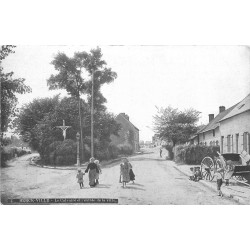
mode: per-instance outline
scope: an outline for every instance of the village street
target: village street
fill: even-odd
[[[41,168],[29,165],[29,159],[32,155],[23,156],[12,162],[11,167],[3,168],[1,172],[1,194],[2,198],[115,198],[119,200],[118,204],[236,204],[236,202],[230,199],[218,197],[216,192],[209,189],[198,182],[189,181],[187,177],[174,168],[172,162],[159,157],[159,148],[151,148],[145,150],[143,154],[135,156],[129,158],[136,176],[135,184],[128,184],[124,190],[119,182],[119,163],[112,164],[103,168],[100,178],[100,185],[95,188],[90,188],[88,184],[88,175],[84,176],[85,189],[80,189],[76,180],[76,170],[65,170]]]

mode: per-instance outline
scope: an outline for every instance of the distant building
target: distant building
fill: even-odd
[[[145,145],[144,143],[145,147],[149,147],[147,148],[152,147],[152,142],[150,141],[145,141]]]
[[[161,140],[157,134],[155,134],[152,138],[152,143],[156,146],[160,146],[162,141]]]
[[[115,119],[117,123],[118,123],[121,125],[121,129],[119,132],[119,136],[111,135],[111,140],[113,144],[118,145],[127,143],[131,145],[133,149],[134,153],[135,152],[139,151],[139,129],[132,124],[129,119],[129,117],[128,115],[124,113],[119,113],[121,114],[117,115]]]
[[[144,141],[142,140],[140,140],[139,143],[140,148],[144,147]]]

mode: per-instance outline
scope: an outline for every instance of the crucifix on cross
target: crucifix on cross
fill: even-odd
[[[58,128],[62,129],[63,133],[64,141],[66,138],[66,130],[72,126],[65,126],[65,120],[63,120],[63,125],[61,126],[55,126]]]

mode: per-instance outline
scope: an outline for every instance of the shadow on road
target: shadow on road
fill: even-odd
[[[132,185],[140,186],[144,186],[144,185],[137,183],[133,183]]]
[[[111,186],[112,185],[99,184],[96,186],[94,187],[97,188],[110,188]]]
[[[147,151],[143,152],[142,150],[141,155],[148,154],[153,154],[154,152],[153,151],[149,152],[145,152]]]
[[[128,185],[130,186],[127,185],[125,189],[130,189],[139,190],[146,191],[146,189],[141,188],[133,186]]]
[[[133,159],[134,158],[129,159],[130,162],[143,161],[166,161],[166,159],[162,158],[154,158],[140,157],[141,158],[137,158]]]

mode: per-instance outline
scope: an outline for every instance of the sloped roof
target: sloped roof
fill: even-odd
[[[219,121],[224,117],[230,113],[236,106],[238,104],[236,104],[234,105],[228,109],[218,114],[211,122],[207,124],[204,128],[197,132],[197,134],[209,131],[214,129],[218,127],[219,125]]]
[[[221,118],[220,121],[223,121],[224,120],[232,117],[247,111],[250,110],[250,94],[248,94],[243,100],[236,105],[234,107],[231,111],[231,112]]]
[[[191,136],[189,140],[191,140],[197,137],[197,135],[207,126],[205,125],[200,125],[198,130],[195,134]]]
[[[196,134],[192,136],[191,136],[189,140],[195,139],[197,136],[197,134]]]
[[[121,112],[118,116],[120,116],[124,118],[127,122],[137,130],[139,131],[139,129],[130,122]]]
[[[201,125],[199,130],[197,131],[196,135],[200,133],[207,125]]]

